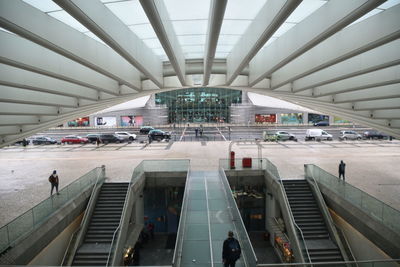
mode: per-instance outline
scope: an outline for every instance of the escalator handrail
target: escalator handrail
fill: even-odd
[[[337,232],[335,232],[336,228],[333,226],[335,225],[333,220],[331,216],[330,215],[329,210],[328,210],[326,205],[325,204],[324,206],[325,202],[322,203],[323,204],[321,208],[323,209],[325,214],[327,214],[327,216],[328,224],[331,226],[332,232],[338,244],[337,244],[342,255],[346,256],[348,258],[345,252],[345,250],[340,242],[340,238]],[[318,184],[313,175],[309,175],[311,176],[306,176],[306,178],[311,177],[313,182],[316,186],[315,187],[317,192],[315,193],[317,194],[319,199],[322,199],[321,203],[323,200],[323,197]],[[349,259],[344,259],[347,260]]]
[[[88,214],[90,211],[92,207],[94,200],[94,193],[99,183],[99,178],[102,173],[104,169],[102,167],[102,171],[98,174],[90,196],[88,205],[86,209],[85,210],[84,215],[80,224],[78,228],[73,234],[70,239],[62,261],[62,265],[66,264],[65,263],[66,257],[68,253],[71,244],[76,235],[78,235],[81,231],[85,222],[88,218]],[[78,243],[80,242],[75,242],[71,255],[75,255],[76,251],[78,248],[79,244]],[[103,177],[102,176],[103,182],[105,177]]]
[[[245,226],[236,203],[235,199],[233,199],[234,207],[235,209],[236,207],[236,211],[239,215],[239,220],[246,235],[247,240],[251,243],[250,244],[251,251],[256,262],[257,264],[258,262],[258,260],[256,254],[252,245],[249,237]],[[219,169],[219,173],[222,173],[222,181],[224,185],[224,188],[225,196],[228,197],[226,189],[229,188],[230,188],[229,183],[224,170],[225,169],[221,168]],[[232,192],[230,196],[233,198]]]
[[[175,250],[173,255],[172,266],[177,266],[176,264],[182,255],[182,249],[183,241],[180,241],[180,239],[183,240],[183,233],[180,232],[183,231],[186,224],[187,215],[188,197],[189,186],[190,170],[190,165],[188,168],[186,181],[185,182],[185,187],[182,205],[181,215],[179,222],[175,244]],[[182,233],[181,238],[180,237],[180,233],[181,235]],[[183,213],[184,215],[183,217],[182,215]],[[179,242],[179,246],[178,248],[178,244]]]
[[[286,193],[282,180],[271,173],[272,176],[276,178],[275,179],[279,181],[278,183],[282,194],[283,194],[283,197],[285,205],[289,212],[289,216],[291,217],[291,222],[292,220],[293,224],[299,231],[304,244],[308,259],[311,264],[311,259],[309,254],[306,242],[302,231],[295,221],[293,215]],[[269,171],[268,169],[267,171]]]
[[[125,200],[121,215],[120,221],[118,226],[115,231],[114,231],[112,240],[110,246],[109,252],[108,254],[106,266],[109,266],[110,258],[111,258],[111,254],[113,250],[114,241],[116,240],[115,237],[117,233],[118,233],[122,223],[124,221],[125,215],[127,209],[128,197],[131,191],[132,183],[134,179],[136,182],[136,177],[132,177],[128,186],[128,189],[125,196]]]

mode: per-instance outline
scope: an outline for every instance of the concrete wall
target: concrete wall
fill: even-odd
[[[86,191],[74,199],[67,205],[61,208],[57,211],[46,221],[31,233],[25,237],[20,239],[6,254],[0,257],[0,265],[25,265],[29,263],[47,247],[56,238],[68,227],[73,223],[76,219],[85,209],[91,192],[92,187],[89,187]],[[60,252],[62,248],[60,244],[60,247],[56,246],[52,247],[51,251],[56,251],[58,255],[52,255],[49,257],[54,257],[55,262],[62,260],[61,252]],[[67,233],[61,237],[63,238],[67,238]],[[13,262],[9,262],[11,258]],[[59,244],[58,242],[53,244]]]
[[[400,258],[400,235],[384,225],[382,222],[369,215],[350,202],[342,198],[328,188],[324,185],[319,183],[319,187],[329,208],[332,209],[340,216],[372,242],[378,247],[392,258],[396,259]]]
[[[37,255],[26,265],[43,266],[60,266],[71,237],[72,235],[79,226],[83,217],[83,212],[67,227]]]
[[[307,113],[302,112],[294,110],[286,109],[282,109],[272,108],[266,107],[256,106],[250,103],[244,103],[240,105],[232,105],[230,110],[231,112],[231,123],[236,124],[255,124],[255,114],[277,114],[277,123],[282,123],[280,114],[295,113],[303,113],[303,123],[308,123],[308,118]]]
[[[330,209],[330,213],[335,224],[337,224],[344,233],[350,246],[354,256],[356,260],[365,260],[386,259],[392,259],[372,242],[348,223],[336,213]],[[397,266],[396,264],[393,266]]]

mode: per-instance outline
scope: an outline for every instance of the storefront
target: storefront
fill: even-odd
[[[117,126],[116,119],[116,117],[96,117],[95,120],[95,126],[102,127],[113,127]]]
[[[255,123],[259,124],[268,123],[275,123],[277,122],[277,118],[276,114],[256,114],[255,117]]]
[[[89,126],[90,122],[89,117],[81,117],[83,118],[78,118],[74,120],[70,121],[67,122],[67,126],[70,127],[85,127]]]
[[[158,105],[166,105],[168,108],[168,119],[169,123],[214,122],[230,122],[230,108],[231,104],[241,104],[242,94],[241,90],[236,90],[221,88],[191,88],[155,94],[155,103]]]
[[[329,121],[329,116],[327,115],[323,115],[319,114],[309,113],[308,116],[308,122],[311,123],[316,123],[322,121]]]
[[[121,116],[120,118],[121,126],[142,126],[143,124],[143,116]]]
[[[302,124],[303,122],[303,114],[301,113],[285,113],[280,115],[281,119],[281,123],[284,124]]]

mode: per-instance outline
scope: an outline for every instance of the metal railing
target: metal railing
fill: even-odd
[[[240,213],[235,200],[231,192],[229,183],[224,170],[220,167],[219,172],[223,182],[225,195],[229,204],[230,212],[232,219],[233,224],[236,229],[237,235],[238,235],[238,239],[241,244],[242,249],[241,249],[245,259],[246,266],[256,266],[258,261],[254,250],[247,232]]]
[[[314,178],[314,177],[307,176],[306,179],[312,179],[310,185],[315,187],[315,196],[318,201],[321,205],[320,204],[321,213],[326,221],[326,225],[331,236],[332,237],[330,238],[335,240],[343,257],[345,261],[349,260],[346,250],[342,243],[339,235],[336,229],[334,222],[326,205],[318,184]]]
[[[296,263],[274,264],[258,264],[257,267],[281,267],[288,266],[286,267],[297,266],[306,267],[310,266],[315,267],[321,266],[332,267],[356,267],[360,266],[365,267],[397,267],[400,263],[400,259],[383,259],[379,260],[366,260],[354,261],[332,262],[322,262],[309,264],[305,263]]]
[[[302,230],[300,228],[296,223],[293,216],[287,197],[283,184],[280,178],[279,173],[275,165],[266,158],[253,158],[252,163],[253,163],[251,168],[242,168],[241,163],[242,159],[238,158],[235,158],[235,170],[264,170],[270,173],[270,174],[275,180],[279,186],[281,192],[283,196],[284,203],[289,213],[290,218],[293,223],[294,227],[295,227],[299,230],[302,244],[306,252],[309,262],[311,262],[307,247]],[[227,170],[231,170],[230,165],[230,159],[220,159],[219,164],[220,168]]]
[[[128,189],[125,196],[125,200],[121,215],[121,216],[119,224],[113,234],[112,240],[110,245],[110,249],[108,254],[106,266],[109,266],[110,261],[112,253],[115,251],[116,241],[115,236],[119,233],[121,226],[121,225],[125,218],[126,210],[127,212],[128,200],[127,202],[129,194],[130,195],[132,187],[132,183],[134,179],[136,182],[136,177],[138,176],[132,176],[132,177],[128,186]]]
[[[220,159],[219,162],[219,167],[224,169],[225,170],[265,170],[267,167],[267,162],[265,158],[252,158],[252,166],[248,168],[248,167],[243,168],[242,163],[243,158],[235,158],[235,168],[233,169],[230,168],[230,159]]]
[[[319,183],[325,186],[330,190],[336,193],[336,195],[348,201],[372,217],[381,222],[389,228],[398,233],[400,233],[400,211],[399,211],[361,190],[341,180],[336,176],[331,174],[317,166],[312,164],[305,164],[305,175],[314,178]]]
[[[0,228],[0,253],[14,244],[19,240],[27,235],[36,229],[52,215],[56,211],[74,198],[80,194],[90,186],[94,184],[96,180],[97,174],[101,173],[102,168],[98,167],[90,171],[78,179],[68,185],[59,191],[60,195],[54,195],[44,200],[7,224]]]
[[[182,258],[183,241],[184,235],[184,231],[186,226],[188,201],[189,181],[190,173],[190,169],[189,167],[187,174],[185,185],[184,195],[182,204],[181,213],[177,234],[177,238],[176,238],[174,254],[173,255],[172,266],[176,267],[180,265]]]
[[[270,170],[271,173],[273,178],[275,178],[280,186],[279,187],[283,196],[284,203],[287,209],[291,220],[294,226],[296,227],[300,234],[301,238],[301,240],[297,239],[300,240],[305,251],[309,262],[311,263],[311,259],[308,250],[303,233],[302,231],[295,221],[291,207],[287,197],[283,183],[279,176],[275,176]],[[276,171],[276,173],[278,172],[275,166],[276,165],[270,164],[275,167]],[[268,168],[267,171],[269,171]],[[296,233],[297,232],[293,233],[296,234]]]
[[[62,261],[62,266],[69,265],[73,264],[71,259],[70,261],[70,257],[74,255],[80,244],[80,240],[82,239],[82,234],[80,237],[79,235],[84,228],[84,225],[88,223],[87,221],[88,219],[89,214],[93,207],[94,199],[94,193],[99,183],[99,180],[100,174],[103,174],[101,179],[100,182],[103,183],[105,178],[105,170],[103,165],[102,168],[102,172],[97,175],[96,181],[94,185],[90,195],[88,204],[85,210],[83,218],[82,218],[80,226],[78,228],[73,234],[70,239]]]
[[[132,191],[132,189],[142,174],[146,172],[151,172],[184,171],[188,171],[190,164],[190,160],[180,160],[143,160],[140,164],[136,166],[133,172],[132,177],[130,181],[126,195],[125,200],[121,218],[119,224],[117,228],[113,233],[113,237],[107,259],[107,267],[112,261],[112,256],[115,252],[117,250],[118,242],[121,232],[121,228],[126,220],[127,208],[129,204],[127,200]]]

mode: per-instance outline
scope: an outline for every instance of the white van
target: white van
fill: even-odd
[[[324,140],[333,140],[332,135],[321,129],[308,129],[306,133],[305,139],[306,141],[313,140],[319,140],[317,141]]]

